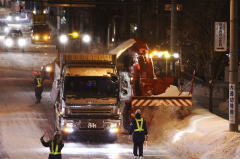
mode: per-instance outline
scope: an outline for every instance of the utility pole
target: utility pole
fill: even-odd
[[[176,0],[171,0],[171,30],[170,41],[171,53],[174,53],[176,50],[175,51],[176,47],[175,49],[176,43],[175,35],[176,33],[176,11],[177,13],[176,6]]]
[[[176,50],[176,36],[175,38],[176,32],[176,16],[177,12],[176,7],[176,0],[171,0],[171,28],[170,43],[170,53],[173,54]],[[171,71],[170,72],[175,69],[173,66],[174,65],[173,62],[168,63],[170,64],[170,66],[166,64],[167,69]]]
[[[160,0],[155,0],[155,7],[156,21],[156,31],[155,40],[155,44],[157,45],[161,44],[159,42],[159,2],[158,1]]]
[[[229,127],[230,131],[238,131],[238,95],[237,91],[238,83],[238,0],[230,0],[230,58],[229,77]]]

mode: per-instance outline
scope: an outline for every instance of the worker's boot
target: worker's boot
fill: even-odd
[[[139,159],[138,156],[134,156],[134,159]]]
[[[144,159],[143,156],[140,156],[139,159]]]

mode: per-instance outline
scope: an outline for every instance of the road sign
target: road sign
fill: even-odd
[[[216,52],[222,52],[227,51],[227,22],[215,22],[215,35],[214,48]]]
[[[170,8],[172,8],[171,4],[165,4],[164,6],[164,10],[167,11],[171,11],[172,9]],[[181,4],[176,4],[176,11],[182,11],[183,9],[183,5]]]
[[[236,87],[235,84],[229,84],[229,121],[231,124],[235,124],[236,120],[235,122],[235,114],[236,116],[235,111],[236,104],[235,102],[236,98],[235,100]]]

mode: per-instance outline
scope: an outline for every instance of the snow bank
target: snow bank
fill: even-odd
[[[174,155],[173,158],[180,159],[240,159],[240,134],[231,132],[228,131],[229,127],[228,121],[208,112],[202,108],[194,108],[192,115],[189,116],[182,120],[179,120],[173,112],[175,111],[170,109],[158,110],[153,110],[151,113],[154,114],[154,118],[149,128],[149,139],[152,144],[165,144],[169,146],[169,151]],[[149,114],[147,118],[151,117],[151,114]]]
[[[189,92],[183,92],[181,93],[178,88],[179,87],[173,86],[175,85],[171,85],[166,89],[165,93],[164,93],[157,95],[153,95],[156,96],[189,96]]]

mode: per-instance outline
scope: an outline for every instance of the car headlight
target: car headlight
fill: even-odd
[[[18,39],[18,44],[21,48],[22,47],[26,45],[26,40],[22,38]]]
[[[5,42],[5,45],[8,47],[12,47],[13,45],[13,40],[11,38],[7,38]]]
[[[8,33],[9,32],[9,28],[7,27],[5,27],[4,30],[5,33]]]
[[[8,16],[7,19],[7,21],[12,21],[12,16]]]

